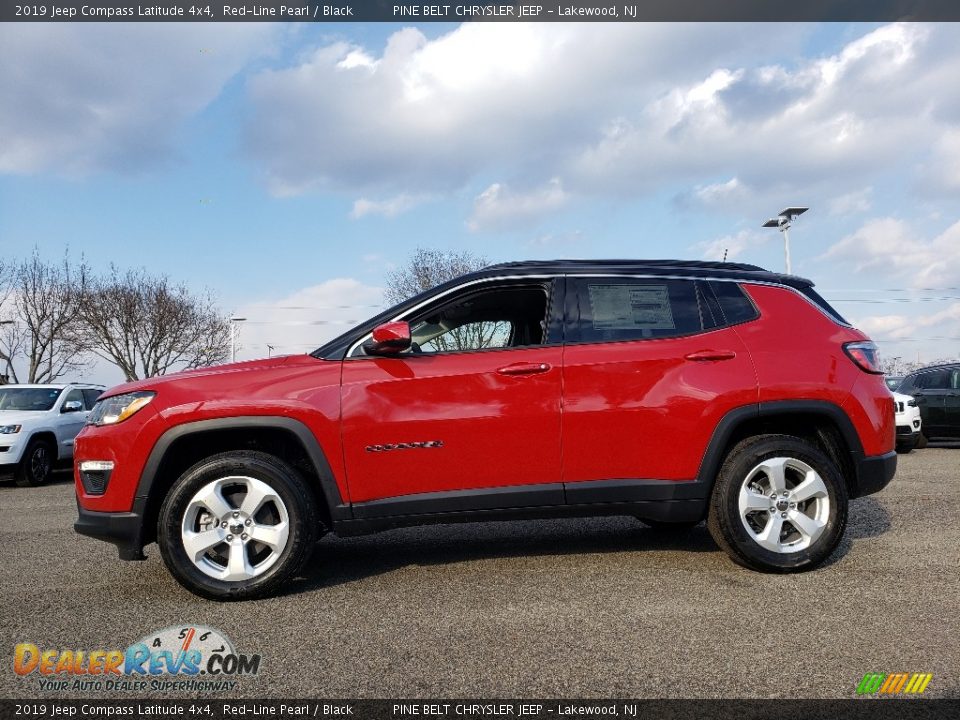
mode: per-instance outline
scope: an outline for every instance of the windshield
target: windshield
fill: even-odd
[[[27,411],[46,411],[51,410],[63,390],[58,388],[0,388],[0,411],[6,410]]]

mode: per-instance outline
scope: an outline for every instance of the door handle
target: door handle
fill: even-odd
[[[539,374],[544,373],[550,370],[551,366],[546,363],[537,363],[521,362],[505,366],[497,369],[497,373],[502,375],[515,376]]]
[[[685,357],[686,360],[695,361],[717,361],[733,359],[736,357],[736,352],[729,350],[702,350],[687,354]]]

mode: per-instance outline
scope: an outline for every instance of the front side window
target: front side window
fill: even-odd
[[[65,407],[66,403],[75,402],[79,403],[81,408],[85,407],[84,406],[84,398],[81,389],[71,389],[67,394],[61,407]]]
[[[619,277],[602,278],[571,278],[570,285],[574,289],[580,320],[572,330],[573,339],[583,342],[601,342],[676,337],[697,333],[716,324],[711,311],[706,305],[694,281]]]
[[[512,284],[473,290],[415,313],[406,319],[411,326],[412,346],[402,354],[434,354],[535,346],[545,343],[548,299],[548,286],[544,284],[524,285]],[[355,356],[364,355],[361,344],[350,355]]]
[[[88,389],[83,389],[82,391],[85,403],[85,410],[91,410],[99,397],[104,392],[99,389],[92,388]]]

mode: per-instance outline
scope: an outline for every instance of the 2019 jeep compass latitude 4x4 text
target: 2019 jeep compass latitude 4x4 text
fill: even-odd
[[[156,540],[169,570],[185,587],[203,596],[225,599],[266,595],[302,568],[322,532],[351,535],[422,523],[607,514],[632,515],[655,526],[695,524],[705,518],[713,538],[737,563],[759,570],[781,572],[813,568],[832,553],[844,532],[849,499],[881,490],[896,473],[893,405],[868,338],[845,322],[804,280],[741,264],[619,260],[510,263],[463,276],[396,306],[307,355],[240,363],[145,380],[111,389],[100,399],[76,442],[77,531],[116,543],[123,559],[141,559],[144,545]]]

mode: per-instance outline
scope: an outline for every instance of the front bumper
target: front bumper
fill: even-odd
[[[857,463],[857,484],[856,493],[851,495],[852,499],[879,492],[886,487],[895,475],[897,467],[897,454],[895,450],[882,455],[863,457]]]
[[[921,425],[921,420],[918,418],[910,422],[905,421],[903,422],[898,421],[896,428],[896,436],[898,440],[904,440],[919,437]]]
[[[142,536],[143,518],[142,509],[136,503],[132,512],[98,512],[85,509],[78,504],[78,518],[73,527],[77,533],[112,543],[117,546],[121,560],[144,560]]]

